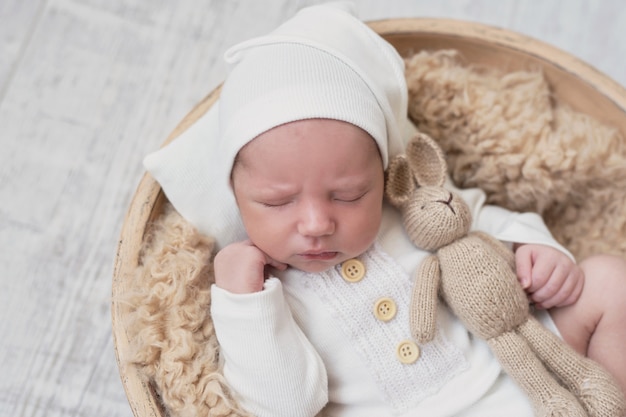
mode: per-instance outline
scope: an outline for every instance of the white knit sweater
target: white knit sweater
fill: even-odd
[[[525,397],[506,376],[484,342],[473,338],[458,320],[441,304],[438,310],[438,334],[434,341],[420,347],[420,358],[413,364],[403,364],[396,357],[396,348],[401,341],[410,339],[408,313],[409,296],[414,274],[419,264],[428,253],[415,248],[406,237],[398,214],[392,207],[385,207],[382,226],[376,244],[358,258],[366,268],[365,278],[353,284],[342,279],[339,266],[316,275],[292,269],[266,281],[264,292],[236,296],[213,285],[211,311],[221,349],[225,377],[244,406],[258,417],[284,417],[314,416],[323,406],[325,415],[345,417],[426,416],[532,416],[532,411]],[[475,229],[483,230],[503,241],[546,244],[568,252],[555,242],[538,215],[513,213],[493,206],[483,206],[484,194],[476,189],[459,192],[472,207]],[[384,322],[373,316],[372,306],[381,296],[393,299],[398,311],[392,320]],[[545,313],[541,318],[552,330],[557,331]]]

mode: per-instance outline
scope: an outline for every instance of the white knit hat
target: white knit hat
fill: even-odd
[[[390,158],[404,150],[403,125],[406,121],[407,97],[403,61],[394,48],[351,13],[349,3],[333,3],[303,9],[292,18],[268,35],[245,41],[228,50],[225,59],[235,65],[223,86],[219,101],[196,123],[168,146],[146,157],[144,164],[161,185],[168,198],[181,215],[204,233],[215,237],[220,248],[246,236],[229,183],[230,173],[235,156],[245,144],[267,130],[292,121],[314,118],[327,118],[349,122],[368,132],[378,144],[385,168]]]
[[[349,122],[365,130],[376,140],[386,167],[390,150],[393,155],[403,150],[399,132],[400,125],[406,117],[407,95],[404,78],[404,64],[395,49],[349,12],[350,4],[336,3],[329,5],[306,8],[268,35],[250,40],[237,45],[226,52],[226,60],[236,64],[224,85],[221,94],[221,139],[228,149],[227,158],[232,161],[239,149],[249,141],[263,132],[279,125],[293,121],[312,118],[328,118]]]

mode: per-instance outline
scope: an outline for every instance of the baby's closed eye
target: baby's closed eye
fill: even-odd
[[[352,192],[353,193],[338,193],[333,195],[332,198],[334,201],[350,203],[352,202],[356,202],[362,199],[367,193],[367,191],[360,191],[356,193]]]
[[[277,208],[286,206],[292,203],[294,199],[285,199],[283,200],[258,200],[257,203],[265,207],[273,208]]]

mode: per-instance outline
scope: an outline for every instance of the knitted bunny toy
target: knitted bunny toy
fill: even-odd
[[[405,228],[410,239],[417,247],[434,252],[421,264],[416,277],[412,297],[410,323],[412,335],[418,343],[426,343],[434,338],[436,323],[436,303],[439,296],[475,336],[485,339],[505,371],[511,376],[529,397],[537,416],[623,416],[626,412],[626,405],[621,391],[611,376],[593,361],[580,355],[552,333],[543,327],[530,312],[528,299],[516,277],[513,253],[503,244],[486,233],[470,231],[472,220],[469,208],[463,200],[443,187],[447,169],[443,152],[431,138],[420,133],[411,140],[404,155],[394,157],[388,169],[385,193],[389,201],[401,211]]]

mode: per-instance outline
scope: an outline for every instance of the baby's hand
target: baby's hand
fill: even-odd
[[[287,265],[274,260],[253,244],[250,240],[229,244],[215,255],[214,265],[215,281],[217,286],[232,293],[236,293],[240,294],[258,292],[262,290],[265,277],[265,269],[267,265],[272,266],[280,270],[286,269]]]
[[[534,302],[537,308],[546,309],[570,305],[577,301],[582,291],[584,283],[584,273],[567,255],[557,249],[545,245],[525,244],[517,247],[515,254],[517,276],[522,286],[529,295],[530,300]]]

